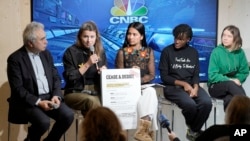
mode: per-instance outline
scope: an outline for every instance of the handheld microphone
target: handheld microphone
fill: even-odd
[[[93,55],[95,53],[95,49],[94,46],[90,46],[90,50]]]
[[[94,46],[90,46],[90,48],[91,54],[95,54],[95,50]],[[99,69],[98,64],[97,62],[95,63],[96,65],[97,71]]]
[[[163,128],[167,128],[168,132],[171,133],[171,130],[169,126],[170,125],[169,121],[165,115],[164,114],[160,114],[160,117],[159,115],[158,119],[160,123],[160,126]]]
[[[53,109],[58,109],[59,107],[59,105],[58,104],[48,103],[48,106]]]

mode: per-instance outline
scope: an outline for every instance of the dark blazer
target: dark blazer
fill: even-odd
[[[22,47],[10,55],[7,60],[7,73],[10,86],[11,90],[11,95],[8,99],[9,105],[9,113],[8,118],[9,122],[16,123],[28,123],[27,117],[25,113],[25,108],[36,106],[35,104],[39,98],[38,89],[36,78],[33,68],[26,49],[23,45]],[[40,53],[40,56],[48,82],[50,92],[51,96],[58,96],[62,98],[61,83],[60,77],[58,74],[57,69],[54,67],[52,55],[46,50]]]

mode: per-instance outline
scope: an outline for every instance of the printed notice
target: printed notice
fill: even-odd
[[[137,69],[132,68],[134,69],[107,69],[102,71],[101,76],[102,98],[102,102],[103,106],[108,107],[115,112],[119,119],[122,125],[123,129],[135,129],[137,125],[137,104],[138,100],[141,95],[141,84],[140,71],[141,70]]]

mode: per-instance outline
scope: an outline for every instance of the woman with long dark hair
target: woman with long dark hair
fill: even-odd
[[[118,52],[116,58],[116,68],[135,68],[140,69],[141,75],[141,84],[145,84],[149,83],[153,80],[155,76],[155,72],[154,53],[152,48],[148,47],[146,40],[145,29],[144,25],[139,22],[134,22],[129,25],[127,29],[124,43],[122,48]],[[154,131],[158,129],[157,124],[157,111],[158,101],[155,89],[151,87],[146,87],[148,88],[143,89],[137,105],[139,121],[138,128],[134,136],[134,138],[140,141],[152,141],[154,137]]]

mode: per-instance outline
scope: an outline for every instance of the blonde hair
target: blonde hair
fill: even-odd
[[[229,25],[225,27],[222,32],[221,37],[222,38],[224,31],[227,30],[233,35],[233,40],[232,51],[235,50],[237,50],[241,48],[242,46],[242,39],[241,37],[239,28],[233,25]]]

